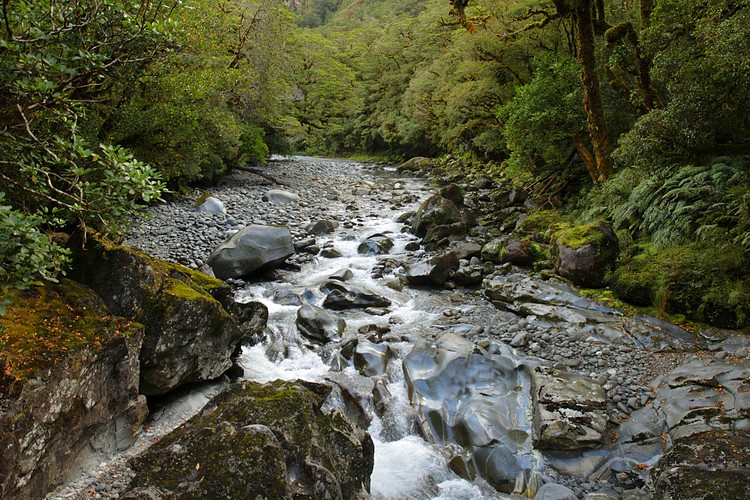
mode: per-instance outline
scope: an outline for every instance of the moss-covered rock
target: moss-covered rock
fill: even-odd
[[[562,276],[569,279],[576,285],[593,288],[598,288],[604,286],[606,276],[615,266],[619,252],[619,243],[617,237],[611,227],[602,221],[580,226],[572,226],[565,224],[558,225],[553,233],[552,239],[555,256],[555,271]]]
[[[134,249],[116,245],[95,236],[89,238],[84,252],[75,244],[73,276],[88,285],[98,293],[113,312],[134,319],[145,326],[145,337],[141,354],[141,393],[148,395],[160,395],[186,384],[218,377],[232,366],[231,358],[242,340],[263,330],[267,319],[267,309],[259,303],[237,304],[232,297],[231,288],[221,281],[177,264],[155,259]]]
[[[750,319],[750,276],[748,275],[746,257],[737,252],[718,251],[704,245],[683,245],[658,251],[650,246],[641,246],[636,254],[623,259],[621,265],[616,269],[611,287],[621,299],[638,306],[654,305],[663,312],[683,315],[690,319],[702,321],[723,327],[733,328],[747,324]]]
[[[2,379],[0,391],[4,400],[0,408],[0,498],[42,498],[54,487],[68,480],[78,469],[92,461],[108,457],[132,444],[147,413],[145,398],[138,395],[139,353],[144,332],[142,326],[111,315],[99,297],[87,287],[64,279],[60,285],[38,286],[25,291],[6,292],[2,297],[10,302],[0,320],[0,354]]]
[[[435,168],[437,162],[433,159],[424,157],[414,157],[397,166],[397,170],[400,172],[421,173],[426,173]]]
[[[528,236],[520,238],[512,236],[504,236],[492,240],[485,244],[481,253],[482,259],[490,262],[502,264],[508,262],[518,266],[532,266],[535,262],[549,258],[549,256],[545,248]]]
[[[235,384],[212,400],[203,412],[167,436],[131,464],[138,473],[130,488],[157,487],[168,495],[189,498],[315,498],[350,499],[369,489],[369,480],[373,465],[373,446],[369,435],[356,428],[338,411],[328,415],[319,409],[330,392],[330,387],[313,383],[276,381],[265,385],[249,382]]]
[[[731,500],[750,497],[750,433],[746,431],[714,430],[679,440],[661,459],[652,472],[656,499],[661,500],[677,499],[686,500],[698,499]]]

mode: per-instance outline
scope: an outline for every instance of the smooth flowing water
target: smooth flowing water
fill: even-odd
[[[409,400],[401,362],[416,341],[467,327],[449,320],[463,309],[471,308],[476,297],[461,297],[452,291],[402,288],[393,276],[374,279],[371,272],[385,259],[392,258],[397,261],[406,254],[405,246],[416,239],[394,220],[405,210],[390,207],[387,196],[367,196],[359,199],[355,210],[352,204],[345,213],[331,214],[331,218],[350,219],[354,224],[343,225],[329,238],[342,257],[331,259],[316,257],[299,271],[286,273],[283,280],[249,285],[237,295],[240,301],[260,301],[268,307],[269,317],[265,340],[252,347],[244,349],[240,362],[245,370],[245,378],[261,382],[277,379],[301,379],[332,384],[335,390],[328,404],[342,407],[370,432],[375,445],[375,467],[372,475],[371,492],[376,499],[453,499],[506,498],[481,480],[473,482],[460,478],[448,468],[446,450],[427,442],[418,434],[415,411]],[[346,283],[364,287],[389,299],[392,305],[374,315],[359,309],[337,312],[347,323],[341,342],[318,345],[299,334],[295,321],[299,307],[296,298],[320,307],[325,295],[320,289],[330,276],[341,269],[349,269],[353,275]],[[358,332],[370,325],[377,325],[381,332],[387,330],[379,344],[387,344],[390,356],[385,373],[371,377],[362,375],[352,364],[342,360],[339,350],[353,338],[365,339],[366,335]],[[395,244],[387,255],[367,256],[358,253],[357,248],[361,241],[376,233],[387,234]],[[400,187],[425,198],[430,191],[417,181],[383,179],[386,185]],[[396,277],[403,270],[395,269]],[[318,242],[327,242],[323,236]]]

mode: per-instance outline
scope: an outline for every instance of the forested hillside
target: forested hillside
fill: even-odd
[[[552,223],[610,222],[618,233],[621,249],[620,265],[608,281],[619,298],[727,326],[746,325],[750,314],[750,22],[750,0],[426,0],[165,0],[136,3],[119,0],[16,0],[3,2],[0,35],[0,221],[0,286],[26,286],[39,278],[54,279],[67,263],[67,250],[51,235],[76,228],[120,232],[120,223],[143,204],[194,183],[211,181],[233,168],[264,162],[272,152],[301,152],[320,155],[379,155],[402,160],[416,155],[440,157],[443,167],[527,189]]]

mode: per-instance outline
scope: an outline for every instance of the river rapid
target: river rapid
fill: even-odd
[[[599,492],[613,498],[637,498],[642,479],[628,474],[636,464],[653,465],[667,445],[657,438],[648,443],[623,443],[615,454],[601,446],[585,451],[538,450],[532,443],[535,409],[530,387],[533,371],[554,368],[583,377],[601,394],[598,425],[611,429],[654,400],[653,379],[692,357],[703,339],[650,318],[630,318],[580,297],[569,286],[508,266],[497,266],[467,257],[461,265],[482,268],[486,286],[425,288],[410,286],[405,276],[408,265],[428,256],[410,230],[407,215],[437,191],[427,180],[405,177],[391,167],[372,166],[344,160],[295,157],[274,159],[263,171],[284,185],[270,185],[250,173],[233,173],[205,191],[223,201],[224,213],[196,212],[193,197],[150,208],[149,218],[136,226],[126,243],[157,257],[199,269],[217,245],[247,224],[288,226],[299,250],[284,266],[251,281],[231,280],[238,301],[261,301],[270,311],[265,334],[244,347],[238,361],[246,379],[260,382],[301,379],[328,383],[334,389],[325,406],[342,408],[352,421],[369,432],[376,447],[370,494],[377,499],[464,499],[532,497],[542,484],[560,485],[579,498]],[[194,414],[227,382],[217,381],[164,401],[153,412],[139,442],[124,454],[85,473],[80,479],[55,493],[54,498],[115,498],[133,475],[126,461]],[[328,311],[346,323],[340,337],[326,343],[301,334],[298,317],[302,304],[322,308],[340,280],[351,290],[376,298],[381,304]],[[487,296],[488,279],[496,289],[507,288],[525,298],[531,289],[548,303],[496,308]],[[394,244],[379,254],[363,253],[362,243],[374,235],[382,235]],[[311,235],[310,225],[319,221],[333,221],[332,233]],[[499,493],[488,481],[504,485],[509,494]],[[292,196],[268,196],[270,190],[282,190]],[[609,431],[605,438],[615,443],[618,434]]]

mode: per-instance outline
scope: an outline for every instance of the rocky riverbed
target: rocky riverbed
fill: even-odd
[[[437,252],[451,267],[435,282],[434,254],[420,247],[418,238],[400,229],[411,225],[395,222],[402,213],[412,212],[437,190],[426,183],[402,178],[392,171],[341,160],[296,158],[273,161],[263,170],[284,184],[271,187],[250,173],[233,173],[207,193],[221,201],[209,211],[196,211],[196,196],[149,209],[150,220],[136,227],[126,243],[157,257],[198,269],[206,264],[212,251],[236,231],[250,225],[288,226],[298,252],[283,265],[249,282],[231,278],[237,295],[269,302],[269,332],[244,359],[247,372],[264,363],[290,361],[318,373],[312,377],[338,386],[335,396],[351,418],[374,434],[376,449],[372,490],[376,498],[491,498],[499,495],[489,484],[509,495],[522,493],[540,498],[644,498],[679,488],[679,468],[694,468],[690,455],[669,463],[670,476],[659,468],[660,457],[676,443],[692,443],[709,432],[746,433],[750,423],[748,341],[744,335],[706,330],[701,336],[653,318],[630,317],[581,297],[564,281],[505,264],[483,261],[479,252],[490,236],[476,230],[467,238],[451,235],[449,247]],[[340,343],[291,337],[295,319],[283,319],[303,302],[335,312],[349,324]],[[116,496],[134,474],[122,457],[93,471],[56,495],[67,498]],[[396,477],[399,459],[383,455],[397,445],[411,445],[418,441],[418,450],[431,446],[445,470],[405,479],[414,489],[400,490],[385,484]],[[499,187],[481,182],[462,186],[467,196],[460,203],[479,217],[492,211],[488,194]],[[352,271],[353,281],[338,295],[371,301],[361,287],[384,299],[383,303],[344,307],[328,277],[338,267]],[[171,408],[147,427],[141,448],[188,416],[187,412]],[[745,448],[740,447],[726,462],[734,472]],[[396,247],[382,248],[383,239],[370,237],[380,233]],[[655,465],[661,476],[649,477]]]

